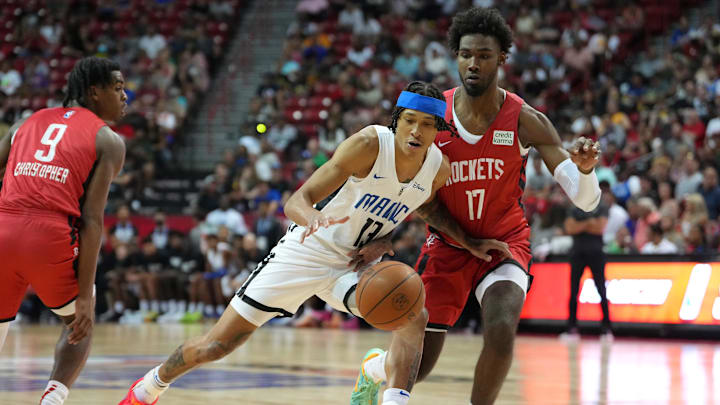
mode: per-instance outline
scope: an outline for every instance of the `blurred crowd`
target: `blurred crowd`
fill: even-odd
[[[0,0],[0,130],[0,134],[16,121],[41,108],[61,106],[67,75],[80,57],[93,55],[108,57],[119,63],[124,75],[129,106],[126,117],[113,128],[127,140],[126,164],[112,191],[110,205],[119,200],[132,201],[137,208],[153,197],[153,181],[166,175],[179,166],[175,155],[177,147],[182,143],[182,134],[186,119],[198,105],[208,88],[211,76],[219,65],[221,57],[243,8],[242,0],[152,0],[77,0],[65,1],[43,0]]]
[[[326,163],[339,143],[369,123],[387,124],[398,93],[409,80],[425,80],[444,90],[459,85],[455,56],[447,49],[445,36],[453,13],[472,5],[498,7],[514,29],[515,39],[508,63],[500,71],[500,86],[517,93],[552,120],[566,146],[580,135],[600,140],[603,152],[597,171],[609,216],[603,240],[608,254],[716,254],[720,240],[720,189],[717,172],[720,162],[720,27],[713,15],[696,17],[691,6],[703,7],[703,2],[593,0],[528,1],[458,0],[303,0],[298,2],[296,19],[287,29],[282,56],[265,76],[252,101],[246,123],[239,129],[237,148],[228,151],[201,184],[191,224],[174,230],[163,212],[158,212],[143,233],[134,225],[131,209],[122,203],[151,183],[156,169],[171,167],[172,146],[189,108],[201,97],[221,53],[218,43],[203,33],[201,18],[228,22],[234,10],[219,5],[238,2],[187,1],[188,9],[175,36],[162,36],[150,24],[118,41],[102,41],[103,36],[91,35],[92,41],[66,39],[71,19],[44,18],[33,23],[41,34],[48,19],[64,43],[75,43],[80,54],[104,52],[120,61],[136,98],[131,115],[143,123],[138,125],[128,116],[127,141],[139,145],[117,185],[111,210],[117,222],[108,229],[97,281],[103,294],[102,319],[124,322],[195,322],[204,317],[216,317],[248,275],[284,233],[287,223],[281,206],[318,166]],[[532,152],[527,165],[527,183],[524,202],[532,227],[533,253],[538,260],[567,252],[573,240],[562,228],[571,206],[536,153]],[[413,265],[424,237],[424,224],[413,217],[394,233],[395,259]],[[296,320],[276,320],[306,326],[357,327],[358,321],[327,310],[322,302],[310,301]],[[34,76],[24,73],[17,79],[5,79],[14,64],[3,63],[1,91],[33,91]],[[23,59],[27,65],[45,65],[52,55],[32,55]],[[100,1],[89,15],[102,20],[105,2]],[[14,97],[5,93],[0,100],[6,115]]]

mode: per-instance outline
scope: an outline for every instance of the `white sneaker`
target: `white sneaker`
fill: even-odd
[[[560,341],[561,340],[569,343],[574,342],[578,342],[581,340],[581,336],[576,328],[573,328],[561,334],[559,336]]]
[[[600,335],[600,340],[603,342],[610,343],[614,341],[614,336],[612,332],[608,330],[609,331],[606,331]]]

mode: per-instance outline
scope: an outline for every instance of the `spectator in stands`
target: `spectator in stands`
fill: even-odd
[[[718,177],[717,170],[713,167],[707,167],[703,172],[702,184],[698,187],[698,191],[702,196],[705,202],[707,208],[709,219],[716,220],[720,212],[720,187],[718,184]]]
[[[274,124],[270,126],[270,128],[267,133],[267,139],[276,150],[281,152],[285,150],[291,143],[297,139],[298,135],[298,129],[292,124],[287,122],[282,114],[278,114],[278,116],[273,120]]]
[[[339,144],[346,139],[347,135],[344,129],[339,124],[338,119],[328,119],[326,126],[321,128],[318,135],[319,144],[321,149],[329,155],[332,155]]]
[[[235,209],[230,206],[230,196],[226,194],[221,196],[219,200],[219,207],[208,214],[205,220],[208,225],[212,227],[217,231],[222,227],[226,227],[231,232],[232,236],[243,236],[249,231],[242,215]]]
[[[409,47],[404,46],[402,55],[396,56],[393,66],[394,70],[401,74],[408,80],[413,78],[418,71],[418,68],[421,61],[417,54],[412,53]]]
[[[605,181],[599,183],[602,191],[602,201],[605,206],[608,207],[608,216],[607,223],[603,232],[603,243],[608,244],[614,240],[619,229],[623,227],[628,220],[629,216],[626,210],[618,204],[615,196],[610,188],[609,183]]]
[[[714,118],[710,119],[707,125],[706,132],[706,138],[708,141],[714,138],[717,143],[717,137],[720,136],[720,98],[715,101],[716,110],[713,116]]]
[[[131,253],[135,251],[138,243],[137,236],[138,238],[138,230],[133,224],[130,219],[130,207],[126,204],[122,204],[117,209],[116,214],[117,222],[110,228],[109,233],[111,246],[115,247],[121,244],[127,245]]]
[[[207,290],[207,298],[204,309],[204,314],[206,317],[219,318],[228,303],[222,291],[221,278],[231,271],[230,265],[232,253],[229,244],[219,239],[218,231],[206,235],[205,261],[206,265],[203,275],[205,282],[203,287]]]
[[[659,222],[658,222],[665,238],[672,243],[678,248],[678,251],[683,251],[686,244],[686,238],[682,233],[679,225],[678,218],[679,209],[677,212],[673,213],[663,214]]]
[[[126,273],[130,271],[134,265],[135,258],[127,244],[122,243],[118,243],[109,255],[106,255],[102,265],[105,267],[105,277],[108,287],[108,295],[107,299],[109,310],[98,318],[101,322],[116,321],[124,314],[126,308],[130,307],[134,300],[127,289],[126,277]]]
[[[12,67],[12,62],[9,58],[0,63],[0,92],[4,93],[7,96],[11,96],[15,94],[19,87],[23,84],[22,77],[18,71]]]
[[[178,322],[184,317],[188,309],[188,285],[191,275],[203,271],[204,266],[204,258],[191,248],[185,235],[181,232],[175,231],[170,231],[168,247],[165,253],[168,261],[167,271],[170,278],[165,286],[168,300],[168,310],[162,316],[158,317],[157,322],[162,323]]]
[[[284,233],[284,229],[275,215],[278,208],[278,201],[261,201],[257,208],[257,217],[255,224],[254,232],[257,237],[257,241],[263,250],[276,245]]]
[[[155,25],[149,24],[145,26],[146,32],[140,39],[138,43],[139,48],[143,50],[150,59],[155,59],[161,52],[161,51],[167,47],[167,42],[165,38],[162,34],[157,32]]]
[[[349,1],[346,7],[341,10],[338,16],[338,27],[349,31],[353,30],[355,26],[363,25],[365,19],[364,14],[361,8],[355,2]]]
[[[615,239],[606,245],[605,251],[609,254],[635,254],[639,253],[637,249],[634,244],[632,236],[630,232],[626,226],[621,226],[623,227],[619,228],[615,235]]]
[[[142,313],[144,322],[153,321],[162,313],[167,312],[168,308],[168,298],[164,292],[168,289],[167,284],[172,283],[172,274],[168,274],[167,269],[169,264],[167,256],[158,250],[151,236],[147,236],[143,240],[141,252],[137,256],[135,264],[138,272],[138,278],[142,284],[141,290],[144,291],[145,297],[141,297],[140,304],[140,312]]]
[[[684,202],[684,210],[682,215],[681,226],[682,233],[686,236],[688,235],[691,228],[696,225],[700,225],[705,226],[709,220],[708,210],[702,195],[695,193],[686,195]]]
[[[171,231],[167,225],[167,218],[165,212],[159,211],[154,214],[154,223],[155,225],[150,235],[151,238],[156,248],[160,250],[165,250],[168,246],[169,238]]]
[[[346,57],[349,61],[355,65],[360,68],[367,68],[370,62],[374,55],[374,52],[371,46],[365,44],[363,40],[359,38],[354,38],[352,42],[352,46],[348,49]]]
[[[674,254],[678,253],[678,249],[676,245],[666,239],[660,224],[657,223],[652,225],[648,228],[648,240],[641,249],[641,253],[646,254]]]
[[[648,197],[642,197],[637,200],[637,207],[638,217],[635,223],[634,232],[634,242],[635,246],[642,250],[642,248],[648,240],[649,234],[648,230],[651,225],[655,224],[659,221],[660,216],[652,199]]]
[[[692,226],[686,239],[686,244],[685,253],[690,254],[708,254],[712,252],[707,241],[704,226],[697,224]]]

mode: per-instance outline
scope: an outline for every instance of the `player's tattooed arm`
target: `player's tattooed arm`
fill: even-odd
[[[460,243],[467,239],[467,235],[445,206],[436,197],[437,190],[443,186],[450,174],[450,166],[448,157],[443,154],[443,161],[433,182],[433,188],[429,199],[415,211],[427,224],[451,237]]]
[[[468,238],[465,232],[446,207],[438,198],[434,198],[417,209],[416,212],[428,225],[435,229],[444,233],[460,243],[464,245],[464,241]]]

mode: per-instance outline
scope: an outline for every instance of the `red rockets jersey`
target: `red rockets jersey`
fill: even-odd
[[[36,112],[22,124],[12,137],[10,152],[0,192],[0,211],[13,212],[45,212],[79,217],[81,213],[81,201],[96,160],[96,133],[107,124],[89,110],[81,107],[44,109]]]
[[[457,128],[460,137],[453,137],[446,131],[438,133],[435,142],[444,154],[448,156],[451,166],[451,174],[444,187],[438,190],[437,195],[465,231],[472,237],[507,241],[519,238],[529,239],[530,231],[521,201],[526,179],[525,170],[528,154],[521,146],[518,134],[518,122],[523,100],[513,93],[506,91],[506,97],[495,119],[482,136],[469,134],[455,118],[453,101],[456,88],[444,92],[447,103],[445,120]],[[441,233],[442,237],[450,243],[458,245],[449,237]],[[478,140],[474,144],[468,141]]]

